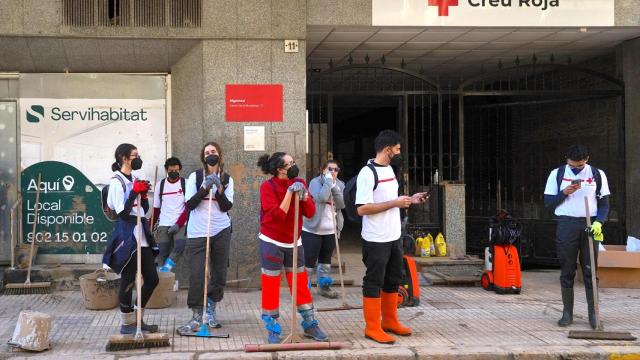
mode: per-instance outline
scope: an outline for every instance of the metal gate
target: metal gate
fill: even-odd
[[[521,256],[530,262],[556,264],[555,240],[555,222],[552,212],[544,208],[544,190],[550,171],[565,163],[565,149],[573,143],[582,143],[590,149],[590,163],[606,171],[612,193],[610,219],[606,224],[607,243],[619,243],[625,239],[624,214],[624,142],[623,85],[622,81],[602,73],[572,65],[550,64],[536,64],[535,56],[531,65],[521,65],[476,77],[461,84],[459,88],[461,115],[460,121],[464,129],[464,176],[467,192],[466,202],[467,222],[467,250],[481,255],[487,239],[487,219],[496,213],[497,208],[503,208],[522,221],[524,227],[521,245]]]
[[[336,118],[340,112],[339,102],[350,98],[353,105],[375,108],[376,104],[366,105],[368,98],[377,103],[387,103],[396,110],[386,127],[397,130],[403,137],[402,149],[403,165],[396,170],[403,192],[408,194],[429,189],[432,193],[431,201],[419,208],[412,208],[409,219],[413,227],[425,230],[439,230],[441,226],[441,200],[440,187],[434,185],[444,180],[459,180],[459,150],[456,94],[443,95],[437,83],[421,74],[395,67],[365,64],[351,64],[346,66],[331,68],[320,73],[310,72],[307,87],[308,137],[307,178],[312,178],[325,160],[334,158],[339,145],[334,142],[334,130],[337,125]],[[346,152],[338,159],[343,165],[345,181],[356,174],[365,163],[362,158],[350,158]],[[354,150],[366,152],[371,159],[375,154],[372,143],[359,133],[354,133],[347,146],[353,146]],[[362,122],[363,131],[367,131],[367,122]]]
[[[614,77],[575,65],[547,64],[539,64],[534,56],[530,65],[521,65],[517,59],[514,67],[504,69],[499,63],[498,70],[463,81],[453,91],[451,84],[441,84],[419,73],[386,65],[356,64],[331,68],[321,72],[310,71],[307,84],[308,136],[307,178],[312,178],[325,159],[334,158],[337,150],[342,154],[339,159],[350,172],[343,172],[345,182],[364,165],[362,159],[349,155],[342,147],[351,148],[355,154],[363,148],[373,156],[373,146],[366,141],[366,131],[375,124],[364,121],[361,131],[353,131],[347,145],[334,143],[334,134],[345,98],[365,108],[367,102],[391,104],[395,110],[388,124],[403,135],[402,151],[404,163],[398,170],[405,194],[432,189],[432,200],[421,209],[412,209],[409,222],[420,231],[441,229],[441,186],[433,186],[444,181],[462,181],[466,184],[467,250],[480,255],[487,243],[488,219],[495,214],[497,208],[505,208],[525,224],[521,253],[524,260],[552,264],[556,263],[554,239],[555,220],[543,206],[543,193],[549,171],[565,162],[564,152],[570,143],[586,141],[592,153],[590,161],[607,172],[612,193],[610,221],[606,224],[609,243],[618,243],[625,237],[624,216],[624,144],[623,83]],[[593,126],[601,126],[602,130],[593,135]]]

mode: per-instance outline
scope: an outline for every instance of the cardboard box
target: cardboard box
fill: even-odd
[[[640,252],[626,252],[626,245],[604,245],[606,251],[600,251],[598,254],[598,270],[599,286],[602,288],[640,288]],[[583,282],[582,271],[578,270],[578,280]]]

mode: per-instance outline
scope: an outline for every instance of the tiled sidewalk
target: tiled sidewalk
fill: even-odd
[[[455,287],[422,287],[421,306],[399,309],[400,318],[415,331],[411,337],[399,337],[396,345],[381,345],[364,338],[361,310],[322,312],[318,314],[320,323],[333,340],[350,342],[353,348],[340,352],[306,352],[303,357],[343,358],[433,358],[432,354],[442,354],[442,358],[455,355],[488,353],[493,355],[547,351],[553,354],[583,349],[592,354],[605,351],[617,352],[620,348],[606,347],[610,345],[624,346],[627,352],[640,351],[640,342],[622,342],[575,340],[567,338],[567,330],[556,327],[562,306],[559,296],[558,273],[554,271],[525,272],[523,293],[519,295],[498,295],[479,288]],[[35,356],[46,356],[50,358],[106,359],[125,358],[132,355],[158,354],[149,358],[166,359],[187,359],[240,358],[245,343],[265,343],[265,334],[260,319],[260,291],[228,292],[217,310],[224,330],[232,335],[227,339],[206,339],[173,335],[175,327],[188,321],[191,311],[186,308],[186,291],[181,291],[176,305],[166,309],[148,310],[148,322],[157,324],[172,337],[170,348],[131,351],[107,355],[104,350],[108,335],[117,333],[119,322],[116,310],[102,311],[85,310],[80,292],[59,292],[49,295],[7,296],[0,297],[0,328],[4,339],[10,339],[20,309],[31,309],[44,312],[55,316],[51,337],[53,349],[42,354],[13,352],[5,346],[0,353],[0,358]],[[640,338],[640,289],[601,289],[601,311],[606,330],[628,331]],[[576,283],[576,303],[573,329],[588,329],[583,284]],[[282,287],[281,320],[285,333],[289,332],[290,304],[287,290]],[[359,288],[348,288],[347,302],[356,305],[361,301]],[[340,301],[316,297],[316,307],[336,306]],[[303,353],[276,353],[276,358],[295,358]],[[272,354],[254,354],[252,358],[272,358]]]

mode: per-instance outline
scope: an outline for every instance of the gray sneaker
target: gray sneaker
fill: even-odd
[[[217,303],[212,301],[211,299],[208,299],[205,320],[209,327],[214,328],[220,328],[221,324],[217,321],[216,316],[216,307]]]
[[[185,333],[194,333],[200,331],[201,326],[202,322],[202,308],[198,307],[192,309],[193,313],[192,319],[185,325],[179,327],[175,330],[180,334]]]

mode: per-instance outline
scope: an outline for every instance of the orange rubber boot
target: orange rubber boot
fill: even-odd
[[[409,328],[404,326],[399,322],[397,314],[398,298],[398,293],[388,293],[383,291],[381,294],[381,303],[382,321],[381,326],[384,331],[388,331],[401,336],[408,336],[412,334],[412,330]]]
[[[381,298],[375,298],[363,297],[363,312],[366,325],[365,330],[365,337],[373,340],[379,343],[386,344],[391,344],[395,343],[395,338],[389,335],[382,330],[381,323]]]

